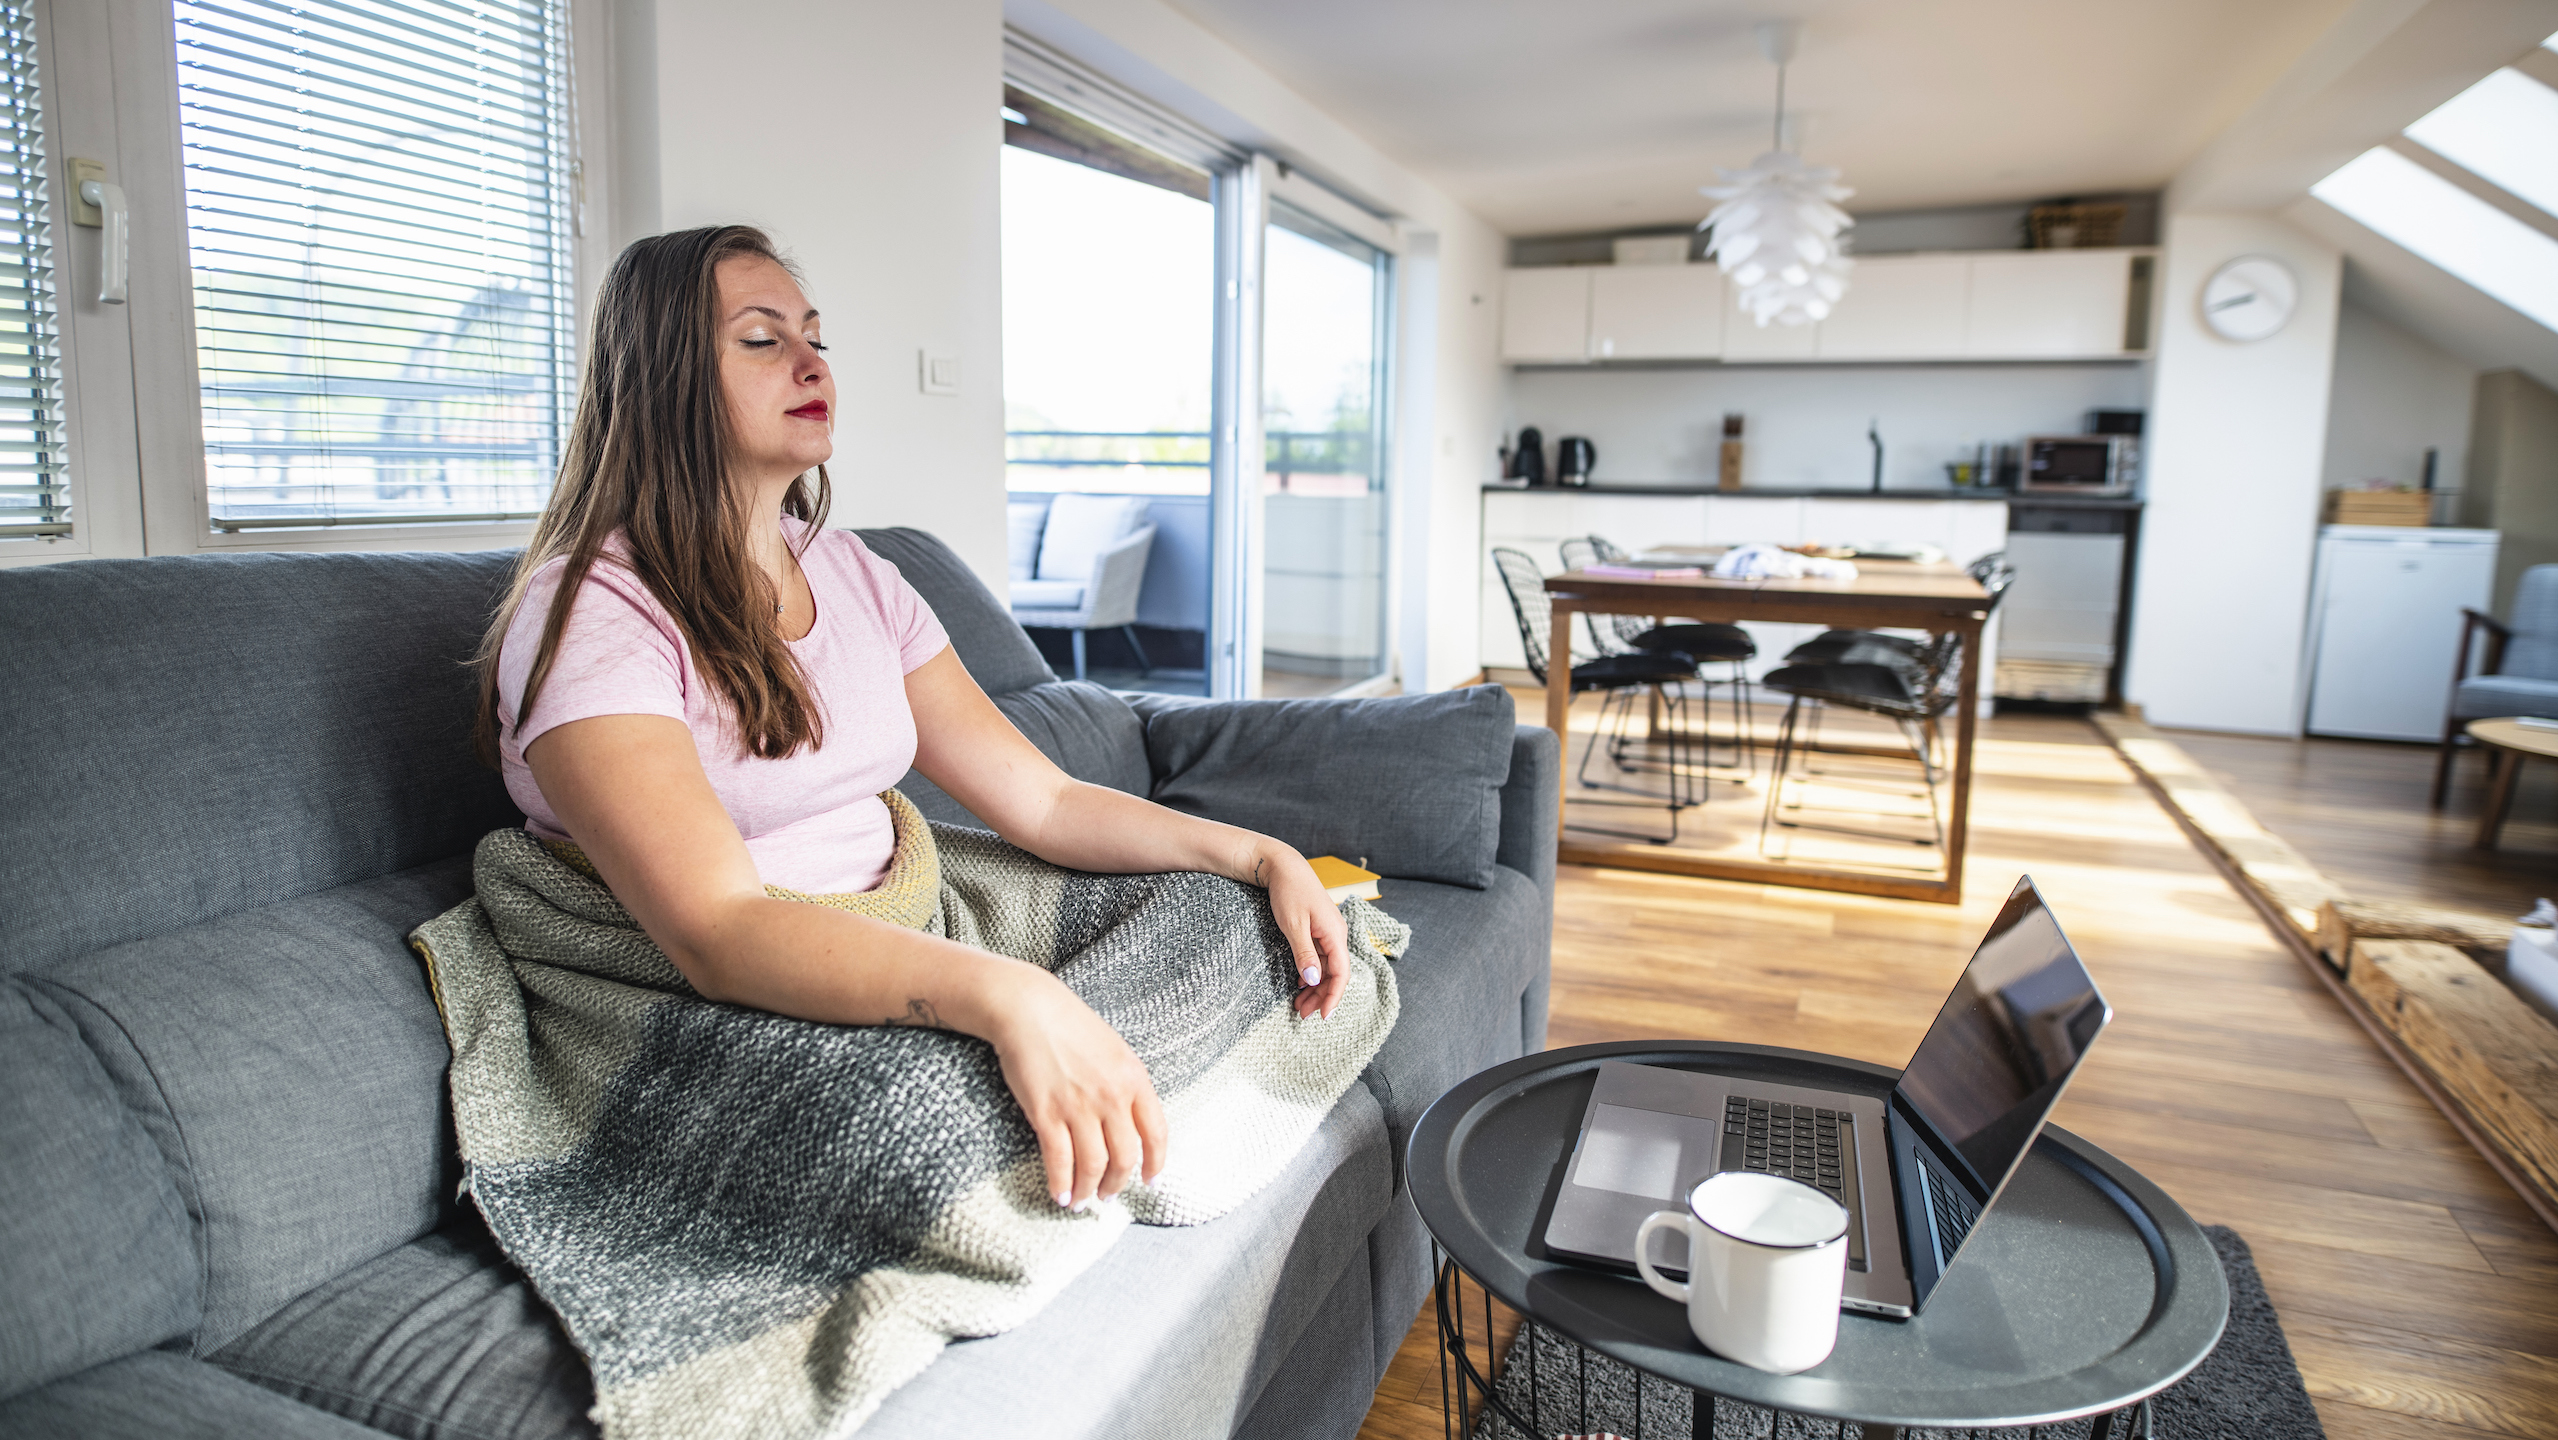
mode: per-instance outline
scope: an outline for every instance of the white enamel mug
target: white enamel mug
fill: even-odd
[[[1645,1281],[1659,1294],[1687,1305],[1691,1329],[1708,1350],[1766,1373],[1793,1374],[1820,1364],[1835,1346],[1843,1288],[1849,1211],[1819,1190],[1790,1178],[1750,1172],[1725,1172],[1705,1179],[1692,1190],[1685,1210],[1656,1211],[1642,1222],[1635,1238],[1635,1262]],[[1652,1265],[1648,1246],[1655,1230],[1682,1225],[1688,1240],[1689,1282],[1668,1281]]]

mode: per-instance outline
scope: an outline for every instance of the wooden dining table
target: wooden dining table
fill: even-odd
[[[1572,619],[1582,613],[1627,614],[1715,622],[1807,623],[1842,629],[1910,629],[1961,636],[1950,808],[1945,829],[1944,875],[1930,878],[1705,855],[1639,842],[1590,843],[1563,836],[1559,848],[1560,861],[1955,904],[1960,902],[1979,695],[1981,639],[1990,601],[1982,585],[1957,564],[1859,559],[1854,581],[1712,578],[1710,551],[1695,557],[1707,575],[1642,578],[1569,571],[1544,580],[1551,605],[1545,723],[1569,746],[1570,686],[1554,680],[1570,674]],[[1637,565],[1679,566],[1689,562],[1653,553]],[[1567,808],[1572,767],[1559,766]]]

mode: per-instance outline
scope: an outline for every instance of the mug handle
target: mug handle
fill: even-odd
[[[1684,1225],[1686,1217],[1682,1211],[1663,1210],[1652,1213],[1639,1226],[1635,1242],[1634,1257],[1637,1269],[1644,1280],[1654,1291],[1683,1305],[1689,1303],[1691,1290],[1690,1284],[1669,1281],[1654,1268],[1649,1259],[1649,1241],[1656,1228],[1670,1224]]]

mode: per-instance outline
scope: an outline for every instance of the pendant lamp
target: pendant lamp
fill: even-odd
[[[1758,25],[1759,48],[1778,68],[1776,120],[1773,148],[1740,170],[1718,167],[1722,184],[1700,188],[1700,193],[1720,202],[1698,229],[1712,231],[1705,251],[1738,288],[1737,304],[1761,326],[1810,324],[1825,318],[1846,290],[1853,262],[1846,257],[1839,235],[1855,222],[1836,204],[1854,192],[1837,184],[1838,169],[1810,166],[1783,148],[1784,76],[1801,28],[1788,22]]]

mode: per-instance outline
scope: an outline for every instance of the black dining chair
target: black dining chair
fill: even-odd
[[[1689,755],[1684,684],[1698,679],[1696,661],[1680,652],[1644,651],[1601,655],[1572,666],[1564,682],[1572,695],[1595,691],[1603,695],[1598,731],[1584,750],[1574,777],[1583,788],[1632,789],[1588,777],[1591,753],[1606,744],[1613,762],[1629,752],[1636,695],[1648,693],[1668,721],[1660,730],[1667,753],[1667,797],[1639,802],[1590,799],[1580,803],[1666,807],[1670,824],[1666,838],[1564,821],[1564,827],[1663,845],[1678,839],[1681,811],[1704,801],[1695,763]],[[1540,685],[1550,685],[1547,643],[1553,608],[1544,586],[1545,575],[1531,555],[1514,549],[1499,546],[1490,551],[1511,604],[1527,666]],[[1620,770],[1651,768],[1620,764]]]
[[[1728,685],[1733,725],[1734,764],[1744,772],[1734,782],[1742,783],[1755,774],[1755,741],[1749,706],[1746,664],[1757,656],[1756,644],[1747,631],[1736,624],[1632,615],[1601,616],[1589,611],[1583,614],[1595,653],[1673,652],[1685,654],[1698,663],[1700,681],[1708,690],[1701,708],[1708,725],[1703,748],[1712,766],[1711,690],[1716,684]],[[1584,570],[1593,564],[1627,564],[1632,557],[1602,536],[1593,535],[1562,540],[1559,551],[1566,570]],[[1703,668],[1709,664],[1729,664],[1728,680],[1704,675]]]
[[[1788,664],[1763,677],[1761,685],[1791,697],[1780,727],[1760,842],[1764,856],[1770,828],[1814,828],[1893,841],[1909,837],[1855,827],[1784,818],[1785,812],[1801,812],[1803,801],[1784,802],[1798,757],[1806,777],[1815,772],[1810,757],[1820,751],[1820,719],[1825,708],[1838,707],[1889,719],[1901,732],[1920,771],[1933,837],[1909,842],[1943,849],[1945,824],[1937,786],[1944,773],[1942,718],[1959,700],[1960,667],[1964,660],[1961,636],[1950,631],[1921,640],[1874,631],[1835,630],[1788,652]],[[1965,569],[1985,590],[1984,614],[1993,614],[2017,573],[2002,551],[1975,558]]]

